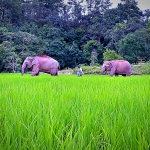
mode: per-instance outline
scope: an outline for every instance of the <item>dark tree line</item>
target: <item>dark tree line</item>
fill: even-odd
[[[150,9],[142,11],[137,7],[137,2],[134,0],[121,0],[117,7],[110,9],[111,4],[109,0],[68,0],[67,4],[62,0],[1,0],[0,7],[0,72],[11,72],[20,71],[21,64],[28,55],[48,55],[60,61],[61,69],[68,67],[73,68],[79,64],[84,64],[89,65],[94,63],[101,64],[104,62],[103,53],[107,50],[114,50],[121,57],[133,63],[137,63],[139,58],[143,58],[148,62],[150,59]]]

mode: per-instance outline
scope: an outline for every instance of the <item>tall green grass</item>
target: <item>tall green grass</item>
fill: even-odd
[[[100,75],[85,75],[82,77],[78,77],[75,75],[60,75],[57,77],[52,77],[46,74],[42,74],[37,77],[32,77],[29,75],[22,76],[19,74],[0,74],[0,149],[7,150],[28,150],[26,149],[39,150],[47,149],[50,150],[96,150],[100,149],[113,150],[150,150],[150,76],[113,77]]]

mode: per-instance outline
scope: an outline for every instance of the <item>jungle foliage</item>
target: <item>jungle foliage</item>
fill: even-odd
[[[110,8],[111,4],[109,0],[79,0],[81,1],[73,0],[68,0],[67,3],[62,0],[48,1],[50,0],[2,0],[0,10],[0,72],[13,72],[20,71],[21,64],[27,56],[43,55],[46,54],[56,59],[60,62],[61,68],[73,68],[79,64],[93,65],[98,64],[102,64],[104,60],[103,54],[108,49],[113,50],[116,54],[132,63],[137,63],[139,59],[144,59],[149,62],[150,58],[150,13],[150,9],[143,11],[139,9],[135,0],[129,1],[125,0],[121,0],[116,8]]]
[[[113,50],[106,49],[106,50],[103,54],[104,61],[117,60],[121,60],[124,58],[119,55]]]

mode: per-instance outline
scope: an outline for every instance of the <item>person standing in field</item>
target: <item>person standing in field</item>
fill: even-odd
[[[83,72],[81,67],[79,66],[81,65],[78,65],[77,70],[77,74],[79,77],[83,75]]]

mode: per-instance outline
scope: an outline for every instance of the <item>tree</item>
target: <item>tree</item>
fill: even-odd
[[[84,36],[85,32],[85,30],[79,27],[80,28],[76,28],[75,33],[75,40],[74,40],[76,44],[77,44],[80,49],[83,47],[81,45],[83,44],[82,40]]]
[[[149,41],[150,37],[150,29],[143,29],[145,28],[138,30],[134,33],[131,33],[127,35],[122,39],[118,42],[119,50],[119,54],[129,61],[129,62],[133,63],[137,63],[139,57],[140,59],[144,58],[146,60],[150,60],[150,39]]]
[[[16,56],[15,55],[15,54],[21,59],[23,61],[27,56],[32,55],[38,55],[43,54],[44,48],[44,46],[42,46],[42,42],[41,42],[40,38],[38,38],[34,35],[29,33],[20,31],[16,32],[8,32],[7,28],[3,27],[1,28],[0,29],[0,38],[1,36],[0,44],[6,45],[6,43],[11,43],[9,44],[13,46],[8,46],[10,47],[9,49],[11,50],[5,51],[4,49],[3,53],[8,53],[6,52],[10,51],[15,53],[14,55],[13,54],[9,54],[10,56],[12,55],[15,56],[12,58],[11,58],[13,61]],[[3,48],[6,49],[6,47]]]
[[[44,51],[44,55],[45,54],[57,60],[60,64],[61,69],[65,67],[65,58],[64,60],[65,56],[65,42],[64,40],[56,39],[52,41],[51,41],[47,47],[47,50]]]
[[[10,24],[8,23],[19,25],[21,20],[20,21],[21,17],[21,0],[1,0],[0,13],[0,23],[4,24],[5,25]]]
[[[117,23],[113,26],[112,31],[111,29],[109,33],[108,33],[110,37],[111,35],[110,41],[106,47],[112,49],[114,49],[117,53],[118,51],[118,47],[116,45],[117,42],[125,36],[125,34],[126,24],[122,23]]]
[[[150,29],[150,19],[146,25],[146,28],[149,29]]]
[[[110,0],[86,0],[87,6],[87,10],[88,14],[90,14],[94,12],[99,12],[100,14],[104,14],[104,11],[110,7],[111,5]]]
[[[144,15],[146,18],[146,23],[148,23],[150,18],[150,9],[148,9],[144,11]]]
[[[70,7],[70,14],[72,19],[75,20],[76,23],[80,23],[79,22],[82,17],[82,13],[83,9],[81,4],[83,3],[83,0],[78,0],[80,1],[74,0],[68,0],[68,4]]]
[[[0,44],[1,53],[0,57],[1,67],[0,66],[1,70],[0,71],[5,71],[6,68],[6,71],[11,72],[15,72],[20,69],[18,68],[20,65],[21,60],[17,54],[15,52],[15,48],[13,47],[13,43],[11,43],[7,41],[5,41],[1,46]]]
[[[106,49],[107,50],[103,53],[103,57],[104,61],[115,60],[120,60],[124,58],[122,57],[115,52],[114,50]]]
[[[104,17],[104,21],[106,25],[107,28],[105,33],[104,34],[104,42],[107,42],[106,45],[107,48],[115,50],[118,54],[118,48],[116,43],[124,37],[124,36],[141,28],[144,27],[143,13],[140,10],[137,6],[137,2],[134,0],[121,0],[121,3],[118,4],[117,8],[110,9],[105,12]]]
[[[133,22],[137,23],[141,23],[141,17],[143,17],[143,14],[141,10],[140,12],[140,10],[137,6],[137,2],[134,0],[120,0],[122,1],[122,5],[121,3],[117,5],[119,6],[117,7],[120,13],[119,12],[120,17],[120,21],[122,21],[119,23],[126,21],[127,21],[127,24],[133,23]]]
[[[94,40],[91,40],[87,42],[84,46],[83,51],[86,57],[86,60],[87,64],[93,63],[92,62],[94,58],[97,62],[97,63],[102,64],[103,60],[103,53],[104,49],[103,47],[98,41]]]
[[[51,17],[55,15],[55,17],[58,17],[60,8],[62,7],[63,1],[64,0],[54,0],[56,1],[50,0],[31,0],[29,1],[27,0],[22,2],[22,9],[23,15],[25,20],[29,22],[34,21],[36,20],[39,24],[44,22],[45,25],[45,23],[49,17]]]
[[[96,15],[97,13],[95,15],[91,17],[89,25],[87,29],[87,33],[89,34],[91,40],[98,40],[100,44],[101,41],[101,38],[103,38],[103,31],[105,28],[103,22],[103,17],[99,14],[100,15]]]
[[[140,11],[135,0],[123,0],[118,4],[117,8],[109,9],[111,5],[110,0],[69,0],[66,5],[63,0],[2,0],[0,8],[0,39],[1,51],[6,53],[5,49],[7,49],[2,45],[6,42],[12,43],[12,54],[7,56],[15,56],[13,57],[8,57],[10,61],[8,62],[12,62],[16,56],[15,54],[21,59],[21,63],[27,56],[32,55],[40,55],[44,53],[53,56],[61,62],[61,68],[68,67],[72,67],[79,63],[84,63],[94,65],[97,63],[102,64],[103,60],[103,56],[104,48],[112,49],[118,54],[119,52],[123,54],[126,58],[133,61],[133,57],[136,59],[137,56],[144,57],[149,60],[149,48],[148,44],[143,44],[147,46],[140,45],[140,49],[144,48],[145,52],[137,53],[126,50],[126,53],[122,52],[119,43],[128,33],[133,33],[139,29],[144,27],[149,28],[148,20],[150,15],[149,10],[145,10],[145,12]],[[139,41],[143,41],[146,37],[142,37]],[[4,66],[2,70],[7,70]],[[96,42],[89,42],[94,41]]]
[[[66,47],[65,50],[66,48],[65,55],[65,67],[68,67],[73,68],[80,64],[84,63],[85,59],[85,57],[82,51],[80,50],[79,49],[77,45],[78,44],[73,43],[72,45]]]

